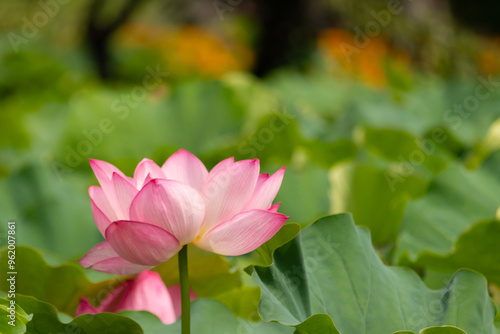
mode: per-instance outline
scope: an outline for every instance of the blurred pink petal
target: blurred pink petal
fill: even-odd
[[[199,241],[195,241],[195,245],[205,250],[224,255],[233,256],[244,254],[254,250],[267,241],[280,229],[289,217],[282,214],[263,210],[254,210],[241,213],[235,216],[230,220],[217,226],[204,235]]]
[[[83,314],[96,314],[100,312],[93,306],[91,304],[85,296],[82,296],[75,312],[75,317],[77,317]]]
[[[164,229],[152,224],[133,221],[115,221],[107,229],[105,233],[106,240],[110,243],[113,249],[123,258],[132,263],[148,266],[154,266],[167,260],[176,254],[182,247],[179,242],[174,236]]]
[[[130,212],[130,219],[137,221],[144,222],[161,227],[173,235],[182,244],[187,244],[193,241],[197,236],[205,214],[205,206],[203,200],[197,191],[192,187],[177,181],[161,179],[154,179],[145,186],[134,199],[131,205]]]
[[[181,149],[169,157],[162,167],[162,169],[167,179],[177,180],[191,186],[199,191],[202,187],[208,174],[207,170],[203,163],[198,158],[188,151]]]
[[[135,311],[148,311],[158,316],[163,323],[168,324],[174,323],[180,315],[181,302],[180,297],[180,290],[178,285],[167,288],[158,273],[148,270],[146,270],[137,275],[134,279],[127,280],[122,283],[111,291],[101,302],[97,308],[91,305],[85,296],[81,298],[75,316],[78,316],[85,313],[94,314],[101,312],[117,312],[126,310]],[[193,292],[190,299],[192,300],[196,298]]]
[[[126,298],[130,290],[135,283],[137,276],[132,279],[128,279],[122,282],[118,285],[113,288],[101,301],[97,309],[98,312],[117,312],[120,310],[119,308],[122,303],[124,298]],[[143,271],[144,272],[150,269]]]
[[[175,311],[174,303],[178,303],[180,306],[181,300],[173,300],[162,280],[158,273],[147,270],[149,271],[144,271],[137,275],[133,284],[128,291],[126,298],[123,298],[117,310],[117,311],[128,310],[139,310],[148,311],[156,315],[165,323],[170,324],[175,322],[177,318]]]

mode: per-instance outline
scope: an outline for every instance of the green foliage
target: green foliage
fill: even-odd
[[[454,325],[470,332],[496,333],[493,325],[495,310],[489,297],[485,278],[475,273],[465,270],[457,272],[442,290],[429,290],[415,272],[408,269],[386,266],[377,255],[371,244],[369,232],[366,228],[356,227],[350,215],[343,214],[324,218],[303,230],[299,239],[295,239],[279,249],[274,254],[274,264],[268,267],[257,267],[253,278],[262,290],[262,297],[259,309],[264,320],[269,321],[274,320],[284,324],[297,326],[314,314],[323,313],[330,316],[339,332],[354,333],[389,333],[399,330],[417,331],[432,325]],[[326,331],[332,331],[332,325],[321,316],[318,321],[322,321]],[[472,308],[478,312],[469,312]]]
[[[340,333],[335,326],[330,316],[326,314],[315,314],[307,319],[299,325],[295,326],[296,330],[294,334],[340,334]]]
[[[0,217],[4,222],[15,221],[17,232],[17,243],[28,245],[55,252],[67,258],[73,258],[83,254],[83,252],[102,240],[102,236],[93,227],[92,214],[86,188],[80,177],[67,176],[62,182],[49,168],[45,168],[36,163],[29,163],[0,181],[0,197],[2,204],[2,210],[0,210]],[[0,226],[0,233],[6,233],[7,228],[6,223]]]
[[[476,246],[463,249],[464,245],[471,242],[464,233],[474,233],[479,240],[487,240],[488,236],[484,235],[480,236],[480,230],[484,228],[484,224],[476,228],[475,224],[482,220],[494,218],[499,205],[498,196],[500,192],[500,184],[498,184],[498,170],[492,172],[486,165],[475,171],[468,171],[460,165],[453,165],[435,177],[431,183],[425,196],[408,204],[403,219],[397,247],[395,253],[395,259],[404,262],[417,261],[427,262],[430,258],[447,256],[454,248],[456,252],[473,252]],[[471,265],[471,261],[458,262],[453,265],[451,258],[449,263],[445,263],[446,267],[458,268]],[[424,253],[427,260],[417,260]],[[459,245],[457,239],[464,238]]]
[[[275,323],[253,322],[249,322],[234,316],[227,307],[216,301],[208,299],[200,299],[192,302],[192,320],[191,328],[192,333],[220,334],[223,333],[251,333],[286,334],[292,334],[294,329]],[[164,325],[157,317],[147,312],[125,311],[120,313],[134,320],[142,326],[145,334],[153,334],[158,333],[175,334],[180,333],[180,321],[170,325]]]
[[[41,334],[74,332],[91,333],[128,334],[143,334],[144,332],[140,326],[134,321],[129,318],[117,314],[105,313],[100,313],[95,315],[85,314],[80,316],[65,324],[59,321],[57,311],[52,305],[40,301],[35,298],[29,296],[17,295],[16,299],[18,304],[28,313],[32,314],[32,320],[27,323],[27,333]]]
[[[327,195],[330,185],[328,178],[328,171],[325,169],[310,162],[305,155],[298,151],[297,159],[293,161],[291,165],[287,166],[286,175],[286,182],[283,182],[275,201],[282,203],[280,207],[280,212],[284,212],[291,217],[291,221],[298,222],[303,226],[329,212],[330,208],[329,201]]]
[[[79,317],[66,324],[57,319],[73,315],[80,296],[85,295],[95,304],[125,277],[98,276],[82,270],[74,261],[102,239],[93,222],[87,188],[97,183],[88,163],[89,157],[110,161],[130,176],[141,158],[151,158],[160,164],[180,147],[199,155],[208,168],[231,155],[238,159],[260,159],[263,172],[272,173],[286,164],[285,178],[276,200],[282,203],[279,211],[291,217],[289,223],[267,243],[252,253],[236,257],[225,257],[189,247],[191,286],[201,299],[193,303],[193,328],[200,333],[359,333],[432,333],[496,333],[493,324],[494,309],[486,287],[488,282],[494,300],[499,303],[495,287],[500,285],[500,222],[496,213],[500,205],[500,156],[496,121],[500,116],[500,91],[493,77],[452,80],[418,76],[404,77],[387,63],[389,86],[375,89],[346,77],[336,77],[324,70],[312,68],[306,75],[283,70],[262,81],[246,73],[230,73],[220,80],[172,80],[168,77],[138,101],[129,99],[148,73],[146,67],[161,61],[155,54],[129,51],[116,56],[123,68],[120,73],[131,81],[109,84],[95,81],[80,51],[64,54],[49,50],[32,40],[29,49],[15,53],[1,46],[0,97],[2,104],[0,115],[0,221],[16,220],[16,249],[18,305],[16,327],[0,327],[0,333],[56,333],[69,329],[89,333],[178,333],[179,323],[167,327],[155,316],[144,311]],[[463,106],[485,80],[494,82],[484,90],[491,94],[472,112]],[[178,283],[176,257],[156,268],[167,285]],[[350,212],[354,219],[341,215],[315,220],[328,214]],[[1,299],[0,314],[6,316],[7,300]],[[6,264],[6,249],[0,251],[1,268]],[[7,231],[5,223],[0,224],[0,235],[3,239]],[[7,282],[1,281],[0,290],[7,292]],[[387,267],[384,263],[413,268]],[[461,115],[455,105],[462,105]]]
[[[24,246],[17,246],[15,250],[15,257],[16,267],[15,292],[26,295],[32,296],[40,300],[51,304],[56,307],[60,311],[70,315],[74,314],[77,305],[81,296],[86,295],[92,298],[103,298],[120,280],[114,280],[104,281],[97,283],[91,283],[84,273],[83,269],[79,264],[69,263],[55,267],[48,265],[37,251],[31,248]],[[7,247],[0,249],[0,261],[3,272],[10,272],[7,267],[8,253]],[[9,291],[9,282],[5,280],[0,280],[0,290],[5,292]]]
[[[420,334],[467,334],[466,332],[458,328],[451,326],[442,326],[438,327],[431,327],[424,329],[423,330],[418,333]],[[406,334],[404,333],[411,334],[415,334],[414,332],[408,331],[398,331],[393,334]]]
[[[378,245],[389,243],[397,238],[401,220],[405,211],[405,207],[408,200],[421,194],[425,189],[427,182],[424,178],[417,175],[410,175],[405,178],[400,175],[395,175],[389,168],[382,168],[364,163],[348,162],[337,166],[331,169],[329,174],[332,185],[330,195],[334,213],[351,212],[358,224],[369,227],[372,233],[373,242]]]

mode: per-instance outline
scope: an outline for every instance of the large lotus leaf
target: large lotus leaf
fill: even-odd
[[[424,197],[408,203],[403,218],[398,242],[394,256],[395,261],[417,261],[423,252],[433,253],[437,256],[445,256],[449,254],[460,235],[469,229],[479,221],[495,217],[497,209],[500,205],[500,193],[499,170],[493,171],[485,167],[470,172],[460,165],[452,165],[437,176],[431,183],[427,193]]]
[[[422,252],[415,263],[411,263],[408,258],[402,257],[399,262],[442,272],[453,272],[461,268],[468,268],[473,269],[485,275],[489,282],[500,285],[500,242],[500,222],[497,220],[485,220],[475,224],[468,230],[459,236],[457,240],[454,244],[450,253],[446,255],[442,255],[427,251]]]
[[[296,326],[296,332],[293,334],[340,334],[340,333],[335,326],[332,319],[329,315],[325,314],[315,314],[304,321],[300,324]]]
[[[283,324],[298,326],[316,313],[330,315],[339,333],[392,333],[399,330],[419,331],[430,326],[453,325],[471,333],[495,333],[494,323],[495,309],[489,295],[484,277],[476,273],[464,270],[457,272],[442,290],[430,290],[413,270],[385,266],[371,245],[369,229],[355,225],[351,215],[341,214],[323,218],[303,230],[300,236],[274,252],[274,263],[269,267],[256,267],[253,278],[263,292],[259,309],[264,321],[276,320]],[[324,330],[331,330],[331,325]]]
[[[423,192],[427,183],[425,179],[417,174],[402,175],[397,171],[393,174],[390,169],[377,166],[373,164],[353,162],[340,163],[331,169],[329,175],[331,183],[330,196],[332,213],[351,212],[357,224],[369,227],[371,231],[374,244],[379,245],[384,245],[396,239],[407,201],[411,198]]]

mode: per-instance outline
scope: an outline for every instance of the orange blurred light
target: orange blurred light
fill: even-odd
[[[170,73],[175,76],[199,75],[208,77],[217,78],[228,72],[246,70],[252,66],[253,56],[251,52],[245,45],[234,42],[227,42],[204,28],[196,26],[185,26],[175,29],[171,29],[160,26],[130,23],[122,29],[119,39],[122,45],[132,47],[144,47],[158,51],[167,65]]]
[[[320,50],[325,57],[338,63],[342,69],[366,83],[373,86],[386,86],[388,81],[387,72],[387,63],[389,62],[393,70],[407,72],[410,62],[409,58],[403,51],[392,48],[384,37],[378,36],[369,39],[365,46],[360,47],[356,46],[354,35],[348,31],[339,29],[329,29],[322,32],[319,36],[318,43]]]

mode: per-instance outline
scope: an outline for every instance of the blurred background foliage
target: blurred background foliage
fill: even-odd
[[[86,188],[97,183],[87,161],[91,158],[109,161],[130,175],[141,158],[148,157],[160,164],[181,147],[199,156],[209,168],[224,158],[248,159],[259,158],[264,172],[273,172],[283,165],[289,166],[277,200],[283,202],[280,211],[304,227],[327,213],[352,212],[356,223],[370,228],[372,241],[386,263],[415,267],[430,287],[441,288],[449,276],[462,267],[476,269],[488,278],[492,295],[499,301],[496,285],[500,284],[500,226],[495,213],[500,204],[500,60],[499,25],[492,2],[438,1],[265,1],[261,0],[171,1],[106,1],[0,1],[0,221],[16,220],[18,243],[34,247],[56,262],[74,261],[102,239],[93,222]],[[228,274],[230,265],[223,262],[220,269]],[[0,224],[0,233],[5,236],[7,224]],[[222,292],[220,300],[229,298]]]

